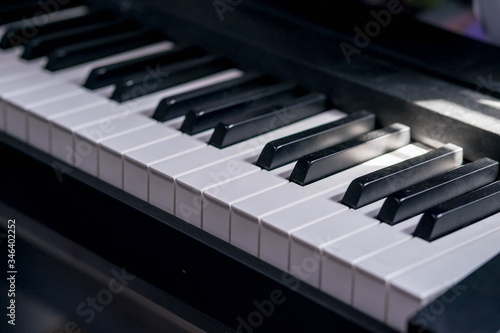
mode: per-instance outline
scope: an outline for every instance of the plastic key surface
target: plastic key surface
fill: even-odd
[[[223,100],[196,107],[187,113],[185,121],[181,128],[182,131],[192,135],[216,126],[220,122],[231,117],[235,114],[242,116],[250,113],[257,109],[265,107],[280,101],[287,101],[295,95],[293,91],[295,84],[291,83],[278,83],[278,84],[267,87],[250,90]]]
[[[462,162],[463,156],[463,149],[453,144],[448,144],[440,148],[435,149],[425,154],[363,176],[352,181],[343,198],[342,203],[352,208],[356,209],[381,199],[394,192],[459,166]]]
[[[353,166],[364,162],[388,152],[404,146],[410,142],[410,131],[407,126],[400,124],[394,124],[388,127],[365,134],[345,142],[307,155],[299,159],[290,177],[290,180],[302,186],[306,185]]]
[[[428,241],[432,241],[465,227],[500,211],[500,181],[498,181],[438,205],[425,212],[420,222],[415,231],[414,235]]]
[[[305,96],[300,97],[283,105],[274,105],[269,108],[257,111],[256,114],[250,115],[248,117],[236,115],[235,118],[226,120],[216,126],[213,134],[209,142],[210,144],[219,148],[223,148],[256,136],[290,124],[321,112],[327,110],[327,96],[317,93],[312,93]]]
[[[428,209],[438,204],[476,189],[494,181],[498,175],[498,162],[487,158],[483,158],[432,178],[426,180],[394,193],[389,196],[385,201],[379,213],[377,218],[392,225],[423,212]]]
[[[375,115],[365,111],[360,111],[333,122],[329,123],[267,143],[262,152],[256,164],[266,170],[271,170],[284,165],[310,153],[335,145],[359,135],[363,134],[374,129],[375,125]]]

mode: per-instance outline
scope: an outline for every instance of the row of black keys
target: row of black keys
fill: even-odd
[[[378,216],[379,220],[394,224],[436,206],[425,214],[415,233],[419,237],[432,240],[495,212],[497,208],[490,203],[496,198],[498,183],[481,188],[497,179],[498,163],[486,158],[447,172],[457,152],[444,147],[424,155],[361,177],[351,183],[342,202],[353,208],[358,208],[388,196]],[[269,76],[249,73],[239,78],[202,88],[162,100],[153,117],[161,122],[185,115],[182,131],[192,135],[215,127],[210,144],[222,148],[324,111],[331,106],[325,95],[307,92],[293,83],[283,82]],[[409,136],[405,128],[397,125],[374,131],[375,121],[373,114],[361,111],[339,120],[270,142],[264,148],[257,162],[262,169],[271,170],[297,160],[289,180],[306,185],[400,147],[408,142],[400,137]],[[55,70],[69,67],[165,39],[161,34],[140,30],[136,23],[116,17],[109,13],[92,13],[84,16],[46,25],[38,30],[38,34],[29,39],[21,35],[25,25],[11,26],[0,42],[2,48],[24,45],[23,59],[31,59],[49,55],[48,69]],[[174,50],[93,69],[84,85],[91,90],[114,84],[116,88],[112,99],[122,102],[234,67],[228,60],[207,54],[197,47],[179,47]],[[152,67],[158,69],[157,85],[136,89]],[[131,28],[130,43],[116,48],[117,42],[124,40],[116,33]],[[85,35],[86,41],[74,44],[74,35]],[[435,205],[452,198],[457,198],[440,205]],[[142,39],[137,36],[148,36],[152,38]]]

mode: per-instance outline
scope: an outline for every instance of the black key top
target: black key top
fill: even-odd
[[[117,84],[114,92],[110,98],[118,102],[123,102],[146,95],[165,89],[229,69],[233,66],[228,60],[212,56],[208,56],[197,59],[185,61],[172,65],[163,67],[159,66],[148,71],[143,75],[124,80]]]
[[[30,0],[32,1],[13,1],[9,4],[0,6],[0,25],[22,20],[22,19],[32,17],[36,15],[47,14],[60,10],[82,5],[83,1],[79,0],[65,1],[52,1],[48,0],[36,1]]]
[[[289,100],[294,97],[304,92],[295,90],[296,85],[293,83],[281,83],[272,86],[253,90],[215,103],[197,107],[187,113],[185,120],[181,127],[181,131],[192,135],[214,127],[221,122],[235,114],[246,115],[254,111],[271,105],[277,103]]]
[[[45,24],[43,21],[39,22],[36,18],[10,25],[0,41],[0,48],[5,49],[21,45],[24,45],[36,37],[62,31],[76,27],[86,25],[113,20],[116,19],[116,14],[109,12],[96,12],[73,18]]]
[[[49,54],[49,59],[45,69],[54,71],[63,69],[106,57],[147,45],[155,43],[165,39],[164,35],[158,32],[152,31],[133,31],[113,35],[81,43],[73,44],[56,49]]]
[[[117,83],[127,77],[137,76],[146,71],[146,68],[154,68],[159,65],[163,65],[180,61],[187,60],[204,56],[206,52],[199,48],[195,47],[182,47],[152,55],[126,61],[96,68],[91,71],[84,85],[87,89],[97,89],[109,85]]]
[[[460,229],[496,213],[500,212],[500,181],[498,181],[440,204],[432,208],[425,212],[416,229],[413,235],[428,241],[432,241]]]
[[[259,157],[256,165],[266,170],[272,170],[296,160],[303,156],[311,153],[340,143],[375,129],[375,116],[367,111],[361,111],[349,115],[343,118],[308,130],[275,140],[266,144]]]
[[[500,281],[500,254],[498,254],[460,282],[450,282],[450,289],[410,317],[407,332],[412,333],[450,333],[490,332],[497,333],[500,327],[500,309],[498,305],[500,298],[500,287],[498,281]]]
[[[29,41],[26,45],[22,58],[29,60],[48,55],[51,52],[57,48],[67,45],[73,44],[77,41],[79,43],[109,35],[133,30],[138,28],[138,24],[132,21],[117,20],[119,21],[97,23],[73,28],[40,36]]]
[[[307,155],[299,159],[292,172],[289,180],[301,185],[306,185],[356,165],[362,163],[410,143],[410,129],[406,126],[396,123],[388,127],[365,134],[345,142]]]
[[[210,104],[257,88],[272,85],[278,83],[277,79],[269,76],[264,76],[254,73],[249,73],[237,78],[183,93],[178,95],[165,98],[159,104],[152,118],[162,122],[187,114],[186,113],[190,110],[198,106]]]
[[[377,218],[389,224],[393,225],[409,218],[417,215],[438,204],[476,189],[496,180],[498,176],[498,162],[487,158],[483,158],[432,178],[391,194],[385,201],[379,213]]]
[[[351,182],[342,200],[343,204],[356,209],[381,199],[392,193],[457,167],[462,164],[463,156],[463,149],[452,144],[448,144],[444,146],[421,155],[390,166],[357,178]]]
[[[319,113],[325,111],[328,105],[327,96],[317,93],[312,93],[305,96],[299,97],[293,101],[280,105],[274,105],[270,107],[258,110],[254,113],[249,115],[249,117],[242,117],[238,115],[234,118],[225,120],[217,125],[209,143],[214,146],[220,148],[224,148],[231,145],[288,125]]]

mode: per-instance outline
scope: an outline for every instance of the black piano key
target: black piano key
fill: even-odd
[[[426,211],[421,219],[413,235],[428,241],[432,241],[476,222],[496,213],[500,212],[500,180],[488,185],[442,203]]]
[[[379,213],[377,218],[382,221],[392,225],[417,215],[438,204],[476,189],[494,181],[498,176],[498,162],[487,158],[484,158],[421,182],[404,189],[391,194],[385,201]]]
[[[342,203],[352,208],[356,209],[381,199],[392,193],[457,167],[462,164],[463,156],[463,149],[452,144],[448,144],[424,154],[387,167],[357,178],[352,181],[344,195]]]
[[[137,29],[139,26],[136,22],[125,20],[116,20],[118,21],[105,22],[101,22],[93,24],[85,25],[56,32],[37,37],[29,41],[26,45],[22,58],[29,60],[45,56],[57,48],[67,45],[83,42],[109,35]]]
[[[337,144],[373,130],[375,127],[375,116],[367,111],[359,111],[341,119],[314,128],[272,141],[266,144],[259,157],[256,165],[266,170],[272,170],[296,160],[303,156],[311,153]]]
[[[184,115],[190,110],[198,106],[209,104],[218,101],[226,99],[231,96],[234,96],[257,88],[267,86],[278,83],[277,79],[266,75],[263,76],[256,73],[246,73],[240,77],[197,89],[174,96],[168,97],[161,100],[152,118],[162,122]]]
[[[230,117],[236,113],[241,116],[246,115],[256,110],[278,103],[289,100],[299,93],[302,93],[296,91],[296,85],[293,83],[281,83],[268,87],[251,90],[239,95],[217,102],[197,107],[187,113],[185,120],[181,127],[181,131],[192,135],[214,127],[219,123]]]
[[[325,111],[328,105],[327,96],[317,93],[312,93],[305,96],[300,97],[288,104],[280,105],[275,105],[258,111],[249,117],[241,117],[238,115],[235,120],[229,119],[224,121],[216,126],[213,135],[208,143],[219,148],[224,148],[231,145],[285,126],[295,122]]]
[[[123,79],[146,71],[146,68],[153,68],[157,66],[204,56],[206,52],[199,48],[195,47],[179,47],[171,50],[139,58],[95,68],[90,73],[84,85],[87,88],[92,90],[116,83]]]
[[[27,1],[13,1],[5,5],[0,5],[0,25],[18,21],[37,15],[48,14],[60,10],[82,5],[83,1],[79,0],[50,2],[51,1],[37,1],[29,0]]]
[[[307,155],[298,160],[292,172],[289,180],[303,186],[326,177],[394,150],[410,143],[410,128],[401,124],[397,123],[379,130],[373,131],[342,143]]]
[[[140,47],[158,42],[165,39],[164,35],[155,31],[133,31],[112,35],[81,43],[73,44],[64,47],[58,48],[51,52],[48,57],[48,62],[46,66],[46,70],[54,71],[63,69],[106,57]]]
[[[10,25],[0,40],[0,48],[5,49],[17,46],[24,45],[36,37],[73,28],[77,26],[87,25],[116,19],[116,14],[109,12],[93,12],[81,16],[41,25],[36,19],[24,21]]]
[[[234,66],[228,60],[211,56],[207,56],[201,58],[180,62],[176,64],[168,66],[152,68],[142,75],[124,80],[117,84],[111,98],[118,102],[123,102],[159,91],[165,89],[229,69]]]

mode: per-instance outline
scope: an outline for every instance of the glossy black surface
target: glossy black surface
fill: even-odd
[[[413,158],[401,162],[354,179],[350,184],[342,199],[342,203],[350,207],[356,209],[381,199],[392,193],[457,167],[462,164],[463,154],[462,148],[450,144]]]
[[[113,55],[158,42],[166,38],[161,33],[153,31],[130,31],[108,36],[81,43],[68,45],[68,46],[57,48],[49,54],[46,69],[52,71],[59,70],[78,65]]]
[[[326,95],[315,93],[311,93],[286,103],[273,105],[270,107],[259,110],[247,116],[242,116],[238,115],[229,119],[223,121],[216,126],[213,134],[208,143],[219,148],[224,148],[234,144],[282,127],[309,117],[324,111],[327,109],[328,102]]]
[[[153,70],[159,66],[187,60],[204,56],[207,53],[196,47],[176,47],[171,50],[155,54],[108,65],[95,68],[90,73],[84,85],[87,89],[97,89],[112,84],[116,84],[121,80],[131,76],[136,76],[141,73],[147,72],[148,68]]]
[[[15,46],[24,45],[32,39],[43,35],[52,33],[82,25],[101,22],[108,20],[112,20],[116,19],[117,15],[109,11],[104,12],[91,12],[81,16],[45,24],[44,20],[40,20],[35,19],[29,20],[24,20],[20,22],[16,22],[9,25],[5,33],[0,40],[0,48],[7,49]],[[26,33],[28,31],[31,33]]]
[[[161,100],[152,118],[163,122],[185,114],[190,110],[199,106],[213,103],[217,101],[226,99],[252,90],[256,88],[263,87],[278,83],[277,79],[269,76],[262,75],[255,73],[245,73],[240,77],[230,80],[211,85],[167,98]]]
[[[213,74],[223,71],[232,67],[232,63],[225,59],[214,56],[206,56],[196,59],[181,61],[171,65],[161,66],[148,70],[144,74],[121,80],[116,86],[111,98],[116,101],[123,102],[159,91],[165,89]]]
[[[307,130],[275,140],[266,144],[259,157],[256,165],[266,170],[271,170],[284,165],[310,153],[317,151],[353,138],[357,136],[373,130],[375,126],[375,116],[367,111],[361,111],[346,116],[338,120]]]
[[[377,217],[380,220],[392,225],[419,214],[432,207],[438,204],[493,182],[498,176],[498,162],[487,158],[483,158],[437,176],[431,178],[391,194],[385,201]]]
[[[362,163],[390,151],[394,150],[403,146],[410,142],[410,137],[409,128],[400,124],[394,124],[394,125],[362,135],[358,137],[345,142],[307,155],[299,159],[292,172],[289,180],[301,185],[306,185],[358,164]]]
[[[428,241],[432,241],[469,225],[496,213],[500,211],[500,180],[488,185],[445,202],[434,207],[425,212],[416,229],[413,235]]]
[[[295,90],[296,84],[286,82],[280,83],[267,87],[251,89],[237,95],[229,97],[223,100],[196,107],[187,113],[185,120],[181,127],[181,131],[191,134],[195,134],[214,127],[221,122],[236,115],[242,117],[251,114],[257,110],[276,104],[292,100],[298,94],[303,94],[303,92]]]
[[[48,55],[51,52],[60,47],[73,44],[83,43],[87,41],[100,38],[104,36],[137,29],[139,26],[136,22],[128,20],[119,19],[114,21],[107,21],[66,28],[68,29],[53,32],[39,36],[30,40],[26,45],[23,53],[22,58],[29,60]]]

